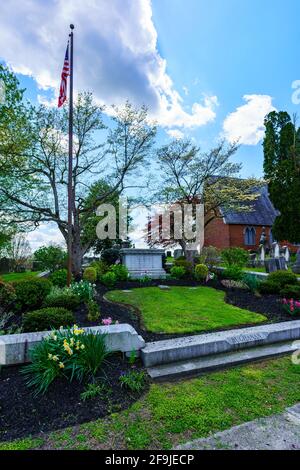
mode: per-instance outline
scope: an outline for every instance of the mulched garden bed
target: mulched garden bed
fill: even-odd
[[[148,381],[142,393],[135,393],[120,385],[119,378],[122,372],[127,372],[133,367],[137,370],[143,370],[139,362],[130,367],[127,359],[121,355],[115,354],[107,358],[108,363],[104,365],[103,371],[98,378],[103,380],[106,385],[105,391],[103,395],[83,401],[80,395],[84,390],[86,384],[75,381],[71,383],[63,379],[56,380],[50,387],[46,394],[34,397],[31,389],[26,386],[24,376],[20,373],[21,366],[6,367],[1,369],[0,376],[0,441],[5,441],[54,430],[91,421],[122,410],[127,408],[141,396],[148,388]]]
[[[212,287],[216,289],[223,290],[226,294],[225,300],[232,305],[258,313],[265,315],[268,319],[267,323],[295,320],[294,317],[285,312],[280,302],[280,298],[275,295],[270,295],[258,296],[244,289],[238,288],[226,288],[219,280],[206,283],[205,286]],[[97,300],[100,306],[101,314],[101,318],[111,317],[114,322],[127,323],[131,324],[142,337],[148,342],[174,338],[196,334],[207,334],[209,330],[203,332],[184,334],[173,334],[153,333],[143,329],[140,314],[137,308],[106,301],[103,297],[109,289],[98,283],[97,288]],[[202,285],[196,281],[188,280],[154,280],[144,285],[137,281],[128,281],[118,283],[114,289],[127,290],[144,287],[151,287],[160,285],[179,286],[188,286],[193,287]],[[238,324],[236,327],[230,327],[226,329],[242,328]],[[210,330],[213,331],[224,330],[224,328]],[[243,325],[243,327],[250,326],[254,326],[252,325]]]

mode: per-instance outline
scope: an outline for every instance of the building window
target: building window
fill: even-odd
[[[252,227],[246,227],[245,231],[244,232],[244,244],[252,246],[256,244],[255,242],[256,236],[256,230]]]

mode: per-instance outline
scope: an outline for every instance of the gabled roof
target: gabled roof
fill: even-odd
[[[274,222],[276,217],[279,213],[274,207],[269,197],[268,190],[267,186],[263,186],[259,188],[260,196],[256,200],[251,203],[251,211],[246,212],[221,209],[221,212],[224,218],[226,224],[253,225],[268,226],[272,226]]]

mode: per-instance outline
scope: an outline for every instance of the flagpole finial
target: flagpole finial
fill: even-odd
[[[72,31],[75,27],[74,24],[70,24],[70,28]]]

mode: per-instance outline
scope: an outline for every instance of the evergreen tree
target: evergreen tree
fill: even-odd
[[[272,230],[275,238],[278,240],[288,240],[294,243],[300,243],[300,131],[292,121],[288,113],[274,111],[269,113],[265,120],[265,124],[266,132],[263,144],[264,152],[264,169],[265,177],[268,181],[270,197],[275,207],[280,213],[276,219]]]

